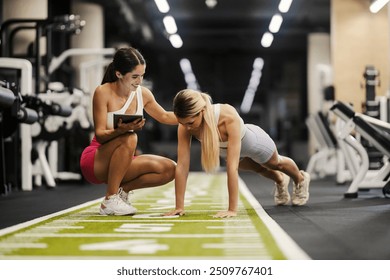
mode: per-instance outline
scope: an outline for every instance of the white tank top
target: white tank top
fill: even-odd
[[[217,125],[218,125],[219,118],[220,114],[220,104],[214,104],[212,105],[214,110],[215,118]],[[240,116],[240,129],[241,139],[245,136],[246,130],[246,128],[243,120]],[[222,148],[227,148],[228,142],[220,142],[219,146]]]
[[[132,92],[124,105],[122,108],[116,111],[110,112],[107,113],[107,128],[112,130],[113,126],[113,115],[116,114],[125,114],[126,111],[129,107],[134,98],[135,94],[137,97],[137,109],[135,113],[135,114],[139,115],[143,115],[143,105],[142,90],[141,86],[138,86],[137,90]]]

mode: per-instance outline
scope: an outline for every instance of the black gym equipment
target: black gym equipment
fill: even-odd
[[[51,186],[55,186],[54,180],[45,155],[46,149],[42,151],[42,142],[47,147],[52,140],[57,140],[69,133],[70,121],[75,119],[79,115],[73,114],[75,104],[64,104],[49,99],[53,97],[49,88],[53,72],[48,70],[53,59],[53,40],[55,33],[67,35],[80,34],[86,22],[77,15],[62,15],[51,18],[43,19],[32,19],[18,18],[5,21],[1,24],[0,33],[1,42],[0,51],[1,68],[0,79],[9,72],[13,70],[12,81],[21,86],[25,107],[31,107],[38,115],[37,122],[30,126],[20,126],[19,138],[15,138],[13,142],[21,142],[19,153],[22,157],[21,186],[22,190],[32,190],[32,178],[36,179],[45,173],[49,175],[44,179],[49,179]],[[18,33],[27,30],[35,31],[35,37],[26,47],[27,53],[19,55],[14,54],[14,40]],[[10,115],[6,114],[6,134],[10,134],[19,128],[19,122],[10,119]],[[32,160],[36,159],[37,154],[42,159],[37,165],[32,166]],[[46,37],[46,45],[44,50],[41,41],[41,37]],[[13,66],[13,60],[18,60],[17,67]],[[46,168],[42,167],[42,161],[46,162]],[[55,120],[55,129],[52,128],[53,120]],[[37,127],[40,132],[34,135],[33,131],[37,132]],[[12,156],[5,159],[11,162]],[[42,57],[42,50],[46,52]],[[65,75],[64,79],[67,79],[69,75]],[[33,83],[36,89],[33,90]],[[23,68],[18,64],[23,64]],[[21,63],[22,59],[25,63]]]
[[[8,42],[1,44],[1,57],[14,57],[13,52],[14,47],[13,42],[14,37],[19,31],[31,29],[35,30],[35,34],[36,34],[34,43],[32,47],[32,56],[27,58],[33,63],[35,71],[35,92],[37,93],[42,92],[47,90],[48,83],[50,79],[50,75],[48,69],[52,56],[52,32],[58,32],[74,34],[79,34],[84,26],[86,21],[80,19],[80,16],[76,15],[64,15],[55,17],[52,19],[11,19],[6,21],[1,24],[0,34],[1,42]],[[46,56],[45,61],[42,61],[41,52],[41,46],[40,39],[45,36],[46,38]],[[41,66],[44,66],[45,76],[40,75]],[[41,83],[43,82],[45,87],[41,91]]]
[[[23,98],[17,90],[17,87],[2,80],[0,83],[0,161],[1,159],[0,166],[1,177],[0,186],[0,194],[6,195],[11,191],[12,185],[18,185],[18,180],[16,174],[19,168],[18,169],[19,163],[13,159],[13,166],[7,168],[12,170],[13,180],[8,181],[7,176],[7,171],[5,157],[6,159],[5,140],[6,138],[13,137],[17,130],[19,123],[32,124],[38,120],[38,113],[33,109],[29,108],[28,104],[25,103]],[[18,145],[18,141],[14,141],[15,145]]]

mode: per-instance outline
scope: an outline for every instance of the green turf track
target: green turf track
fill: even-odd
[[[174,208],[174,182],[160,187],[135,191],[131,198],[132,203],[139,210],[136,216],[102,216],[97,213],[101,199],[9,228],[0,230],[0,259],[119,259],[123,258],[134,259],[261,259],[269,260],[304,259],[309,258],[264,211],[245,186],[244,182],[240,180],[239,212],[237,217],[226,219],[213,218],[214,213],[227,208],[227,200],[226,173],[210,175],[201,172],[189,174],[186,196],[186,215],[179,217],[164,217],[160,215]]]

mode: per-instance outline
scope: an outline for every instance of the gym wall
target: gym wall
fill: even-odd
[[[334,79],[335,92],[337,100],[353,103],[356,111],[362,112],[362,104],[366,99],[363,74],[367,65],[372,65],[379,71],[380,87],[377,87],[376,94],[378,96],[386,95],[389,88],[389,63],[390,59],[389,34],[389,15],[388,6],[386,6],[375,15],[369,11],[370,0],[331,0],[331,56]]]

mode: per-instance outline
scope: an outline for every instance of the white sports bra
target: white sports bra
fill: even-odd
[[[211,106],[213,106],[215,117],[216,123],[218,124],[220,113],[220,104],[214,104]],[[242,118],[240,116],[240,127],[241,133],[240,131],[241,136],[241,140],[245,135],[246,131],[246,127]],[[219,146],[221,147],[219,148],[227,148],[228,144],[227,140],[226,142],[220,142]]]
[[[132,92],[126,102],[122,108],[116,111],[110,112],[107,113],[107,128],[112,130],[113,126],[113,115],[116,114],[125,114],[126,111],[130,105],[133,100],[135,95],[137,96],[137,109],[135,113],[135,114],[139,115],[143,115],[143,109],[144,109],[143,105],[142,90],[141,86],[138,86],[137,90]]]

